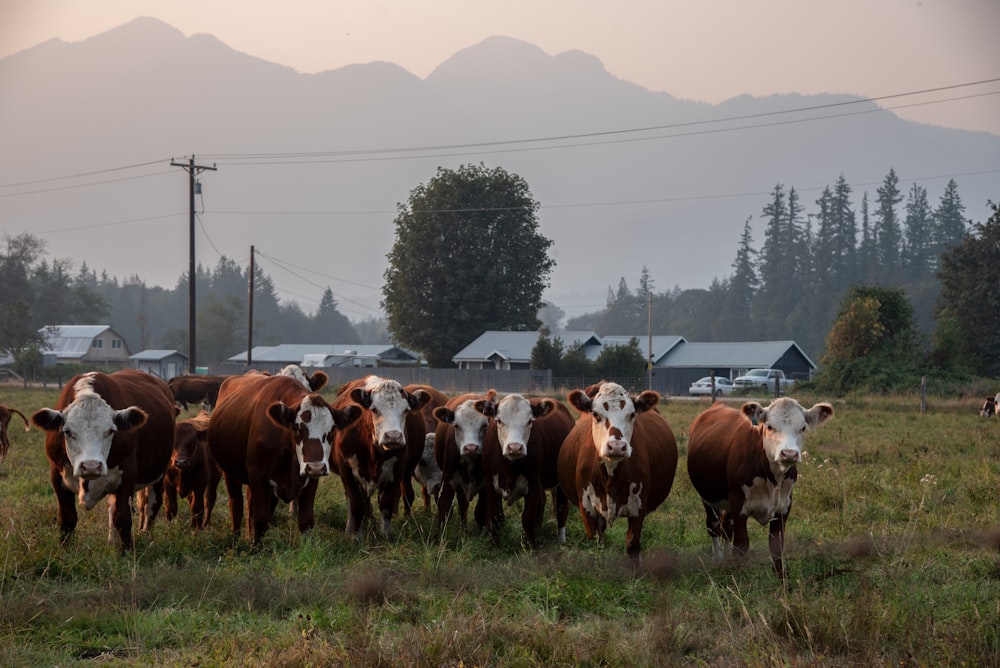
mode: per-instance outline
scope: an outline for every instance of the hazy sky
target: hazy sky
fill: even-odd
[[[742,94],[803,93],[844,93],[880,97],[1000,77],[1000,0],[753,0],[701,2],[689,0],[641,0],[618,2],[587,0],[280,0],[0,0],[0,58],[56,37],[68,42],[80,41],[141,16],[156,17],[187,34],[210,33],[234,49],[305,72],[317,72],[356,63],[388,60],[423,78],[455,52],[495,34],[533,43],[552,55],[575,48],[598,57],[612,74],[650,89],[683,98],[714,103]],[[883,103],[907,119],[1000,134],[1000,83]],[[933,101],[971,95],[964,100]]]

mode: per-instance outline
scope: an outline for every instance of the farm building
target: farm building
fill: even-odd
[[[42,352],[45,365],[66,364],[80,364],[107,367],[126,367],[129,363],[129,350],[124,338],[108,325],[59,325],[42,327],[39,331],[45,339],[45,346]]]
[[[129,361],[132,368],[138,369],[167,380],[176,376],[186,374],[188,356],[175,350],[155,349],[149,349],[130,356]]]
[[[420,355],[389,344],[372,344],[368,345],[352,344],[283,344],[274,346],[255,346],[251,351],[251,367],[261,370],[276,372],[286,365],[295,364],[305,367],[320,368],[338,368],[343,367],[362,368],[416,366],[420,363]],[[247,356],[246,351],[227,358],[225,365],[227,373],[238,373],[247,367]]]

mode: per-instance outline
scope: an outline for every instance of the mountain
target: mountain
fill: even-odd
[[[198,262],[213,268],[222,254],[246,264],[252,244],[283,299],[297,299],[310,312],[327,284],[354,320],[376,314],[397,205],[441,168],[481,162],[523,176],[540,206],[541,233],[554,240],[555,267],[548,296],[571,316],[598,309],[623,276],[634,289],[643,266],[648,267],[656,290],[702,287],[729,274],[745,220],[754,217],[754,242],[763,243],[762,208],[776,183],[795,188],[808,214],[823,188],[844,174],[859,202],[894,167],[904,194],[913,180],[926,188],[935,207],[948,179],[954,176],[970,219],[985,220],[987,199],[995,199],[1000,137],[913,123],[851,95],[740,96],[714,106],[653,92],[609,74],[597,58],[576,50],[551,56],[529,43],[496,36],[457,52],[422,80],[391,63],[375,62],[309,75],[235,51],[208,34],[188,36],[159,20],[144,18],[75,44],[52,40],[0,60],[0,154],[0,212],[8,235],[28,230],[47,241],[49,254],[122,278],[133,276],[170,288],[188,268],[188,175],[169,163],[194,154],[198,164],[218,167],[200,175],[197,230]]]

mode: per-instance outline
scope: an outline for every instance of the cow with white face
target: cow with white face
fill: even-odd
[[[537,533],[543,524],[546,490],[551,490],[555,509],[558,541],[564,542],[568,506],[565,496],[558,486],[557,465],[560,449],[575,422],[563,402],[550,399],[528,399],[518,393],[505,396],[497,403],[486,403],[484,413],[494,418],[484,437],[482,454],[485,488],[487,527],[496,539],[502,518],[502,506],[523,499],[524,505],[521,516],[525,539],[530,548],[538,545]]]
[[[362,408],[361,418],[346,429],[337,433],[333,454],[334,469],[340,474],[349,506],[346,534],[356,538],[365,518],[371,514],[371,496],[377,489],[383,535],[391,537],[390,520],[397,510],[409,460],[408,442],[422,448],[425,441],[426,429],[420,410],[432,397],[424,390],[409,392],[397,381],[369,375],[341,386],[333,405],[341,408],[352,405]]]
[[[637,566],[640,557],[641,537],[645,517],[665,501],[672,487],[678,456],[676,441],[668,424],[656,409],[661,395],[649,390],[635,396],[616,383],[602,382],[581,390],[574,390],[568,394],[568,401],[582,413],[563,445],[558,464],[559,481],[570,502],[578,505],[588,539],[603,539],[606,529],[618,518],[627,518],[626,552]]]
[[[706,527],[712,540],[714,557],[722,558],[721,538],[729,541],[737,555],[746,555],[749,545],[747,525],[749,516],[769,527],[769,546],[774,570],[779,577],[783,576],[782,558],[785,528],[792,504],[792,491],[797,478],[796,465],[802,460],[805,434],[834,415],[829,403],[818,403],[807,410],[792,398],[785,397],[776,400],[766,408],[756,402],[746,402],[740,411],[718,402],[700,415],[692,422],[689,432],[688,471],[694,487],[701,497],[706,515]]]
[[[320,370],[315,370],[311,375],[307,375],[305,371],[298,365],[294,364],[289,364],[282,368],[277,375],[282,376],[289,376],[294,378],[302,384],[307,391],[312,392],[318,392],[324,388],[328,381],[328,375],[324,372]]]
[[[65,537],[75,529],[78,518],[74,501],[78,496],[81,505],[91,510],[105,495],[109,500],[109,523],[119,536],[122,552],[132,549],[132,522],[130,500],[137,489],[152,488],[140,528],[148,530],[162,502],[163,476],[170,462],[174,437],[174,421],[177,414],[173,397],[165,382],[151,375],[135,370],[125,370],[110,374],[92,372],[76,376],[65,385],[55,408],[42,408],[31,416],[32,423],[46,431],[46,452],[50,462],[50,477],[59,505],[59,523]]]
[[[296,520],[302,533],[314,526],[314,501],[320,479],[328,475],[332,470],[331,451],[335,435],[347,428],[362,414],[357,406],[338,408],[327,403],[322,395],[308,390],[293,377],[252,374],[236,377],[225,382],[219,395],[223,397],[208,424],[208,448],[223,473],[228,493],[232,532],[238,535],[243,521],[243,485],[248,487],[248,530],[255,546],[260,544],[272,518],[277,501],[297,502]]]
[[[462,529],[467,529],[468,506],[476,499],[475,518],[480,528],[486,525],[486,505],[482,497],[484,481],[482,459],[483,442],[490,420],[485,414],[488,405],[495,405],[496,393],[491,389],[487,395],[463,394],[434,409],[434,416],[438,421],[434,438],[435,458],[441,471],[442,483],[438,498],[438,514],[437,525],[439,529],[445,525],[451,512],[452,501],[457,500]]]

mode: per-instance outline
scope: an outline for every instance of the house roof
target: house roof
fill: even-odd
[[[409,358],[414,360],[418,359],[418,355],[410,351],[388,344],[281,344],[276,346],[256,346],[251,350],[253,362],[270,363],[302,363],[306,355],[315,355],[322,354],[346,356],[351,355],[361,357],[376,357],[386,359],[394,359]],[[228,358],[229,362],[241,363],[246,361],[246,351]]]
[[[499,357],[509,362],[525,363],[530,362],[532,351],[538,342],[541,333],[537,331],[509,331],[487,330],[454,356],[452,362],[484,362]],[[559,338],[569,347],[577,347],[591,345],[600,345],[600,338],[591,331],[566,331],[552,334],[552,338]]]
[[[651,347],[653,364],[655,365],[679,345],[686,343],[685,337],[672,335],[640,336],[609,336],[599,337],[603,346],[588,351],[588,358],[596,360],[604,346],[627,346],[633,337],[638,340],[639,348],[644,358],[648,355]]]
[[[741,367],[764,368],[772,366],[793,347],[814,370],[817,366],[793,340],[779,341],[727,342],[685,342],[671,350],[667,356],[659,362],[659,366],[668,366],[676,368],[726,368]]]
[[[129,356],[129,359],[140,361],[159,361],[170,357],[175,356],[187,359],[187,355],[174,349],[148,349]]]
[[[81,358],[88,352],[94,339],[108,330],[115,331],[108,325],[60,325],[42,327],[39,331],[46,340],[46,352],[53,352],[60,358]]]

